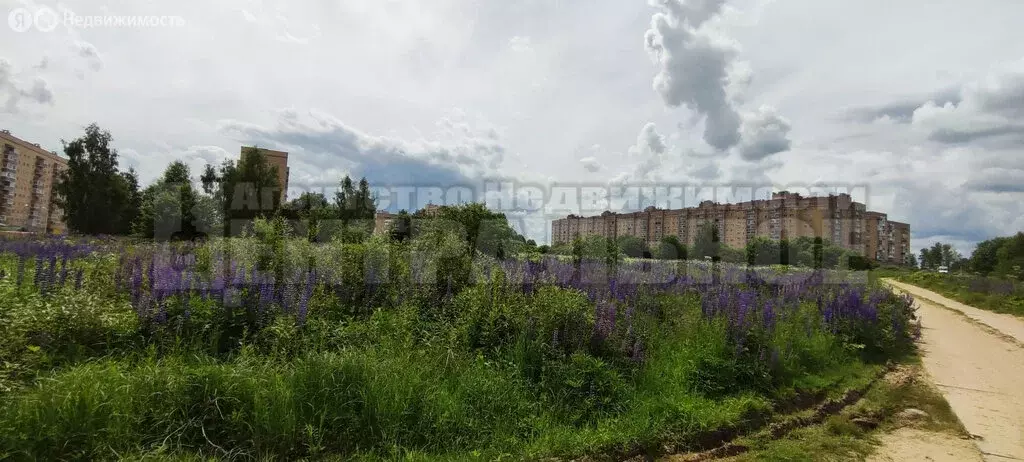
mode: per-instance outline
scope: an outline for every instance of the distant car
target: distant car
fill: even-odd
[[[938,269],[938,273],[940,273],[944,274],[948,273],[948,267],[944,266],[940,266]]]

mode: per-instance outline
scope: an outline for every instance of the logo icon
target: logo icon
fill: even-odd
[[[37,29],[43,32],[48,32],[52,31],[57,27],[59,20],[57,13],[53,9],[44,6],[37,10],[34,16],[34,23]]]
[[[24,32],[31,28],[33,23],[33,16],[29,10],[25,8],[15,8],[9,13],[8,20],[10,28],[17,32]]]

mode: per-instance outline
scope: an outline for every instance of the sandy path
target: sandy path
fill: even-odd
[[[1024,322],[1014,317],[981,311],[946,298],[933,292],[893,281],[885,281],[913,295],[917,301],[922,322],[922,360],[924,367],[969,432],[977,437],[974,441],[986,461],[1024,460],[1024,345]]]
[[[867,462],[897,462],[920,461],[951,462],[980,462],[984,460],[972,442],[943,433],[930,432],[911,428],[900,428],[893,432],[881,436],[881,448],[874,454],[867,458]]]
[[[911,285],[887,279],[885,282],[912,295],[917,299],[924,299],[960,312],[975,321],[980,323],[1005,335],[1011,336],[1024,346],[1024,320],[1013,315],[982,310],[945,297],[937,293]]]

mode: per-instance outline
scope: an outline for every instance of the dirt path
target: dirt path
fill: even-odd
[[[969,432],[976,437],[974,441],[986,461],[1001,461],[1024,460],[1024,345],[1024,321],[1011,316],[987,312],[959,303],[927,290],[893,281],[885,281],[896,288],[915,296],[922,321],[922,364]],[[912,457],[904,460],[928,460]]]
[[[931,432],[912,428],[901,428],[880,437],[882,447],[868,458],[866,462],[896,462],[919,461],[952,462],[980,462],[984,460],[978,450],[972,442],[944,433]]]

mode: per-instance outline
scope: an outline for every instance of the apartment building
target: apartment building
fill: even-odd
[[[261,148],[242,146],[240,152],[240,159],[250,153],[257,151],[263,154],[268,164],[277,169],[279,186],[281,187],[280,196],[280,203],[285,203],[287,199],[287,193],[290,175],[290,170],[288,166],[288,153],[283,151],[279,151]]]
[[[61,172],[67,168],[67,160],[61,157],[54,151],[47,151],[38,144],[28,142],[14,136],[7,130],[0,130],[0,145],[2,149],[0,156],[0,225],[26,231],[62,234],[66,229],[63,219],[63,212],[54,203],[56,198],[54,188]]]
[[[722,242],[730,247],[742,248],[755,237],[765,237],[773,240],[820,237],[846,249],[854,251],[879,261],[902,263],[909,250],[909,224],[888,221],[885,214],[867,211],[865,205],[854,201],[849,194],[808,197],[786,192],[773,193],[770,200],[757,200],[734,204],[720,204],[705,200],[696,207],[675,210],[667,210],[650,207],[642,211],[620,214],[605,212],[598,216],[584,217],[573,215],[552,222],[552,243],[556,245],[570,242],[576,238],[595,235],[610,238],[633,236],[652,244],[667,236],[675,236],[685,245],[693,245],[700,229],[706,223],[713,223],[717,228]]]
[[[374,234],[382,234],[390,230],[393,220],[399,216],[397,213],[391,213],[387,211],[381,210],[375,212],[374,227]],[[420,212],[423,217],[430,218],[436,217],[440,211],[441,206],[433,204],[427,204]]]
[[[886,215],[878,212],[868,212],[866,216],[865,225],[867,231],[865,243],[865,256],[881,262],[903,263],[909,251],[909,224],[892,221],[888,220]]]

